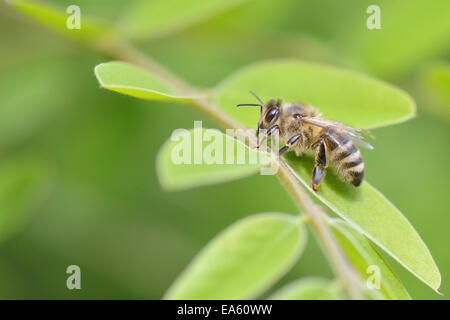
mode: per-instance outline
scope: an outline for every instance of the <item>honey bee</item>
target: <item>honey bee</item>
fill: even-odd
[[[372,146],[363,140],[362,132],[370,136],[369,132],[338,121],[322,118],[318,109],[309,104],[298,102],[284,103],[280,100],[271,99],[264,103],[254,92],[250,91],[260,103],[256,104],[240,104],[236,106],[260,106],[261,112],[256,131],[258,139],[260,130],[266,130],[263,139],[259,140],[258,147],[268,137],[277,132],[284,145],[279,150],[280,156],[291,148],[295,150],[297,157],[305,153],[315,156],[315,165],[312,173],[311,184],[312,189],[317,192],[321,181],[325,178],[327,166],[331,166],[342,180],[356,187],[360,186],[363,180],[365,172],[364,163],[360,151],[354,146],[357,145],[372,150]]]

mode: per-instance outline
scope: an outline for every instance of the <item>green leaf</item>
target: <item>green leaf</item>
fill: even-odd
[[[312,191],[310,184],[311,175],[313,167],[313,159],[307,156],[297,157],[290,151],[286,156],[285,160],[289,166],[291,173],[315,196],[337,214],[349,223],[352,227],[361,232],[390,255],[414,275],[435,290],[439,288],[441,281],[440,273],[428,249],[418,234],[410,223],[394,205],[381,193],[368,183],[364,181],[360,187],[356,188],[340,180],[332,169],[327,171],[327,175],[321,185],[318,193]]]
[[[120,24],[121,28],[128,37],[135,38],[149,38],[160,37],[190,26],[203,20],[209,19],[214,15],[226,10],[230,9],[248,0],[193,0],[189,1],[179,0],[154,0],[150,1],[144,0],[135,2],[124,16]]]
[[[439,62],[428,65],[423,74],[422,79],[422,83],[429,97],[431,98],[432,102],[430,106],[437,115],[441,115],[445,117],[450,120],[450,64],[443,62]]]
[[[186,102],[195,98],[194,97],[182,96],[177,95],[173,89],[162,79],[157,78],[148,72],[138,67],[128,63],[122,62],[110,62],[100,64],[95,67],[95,74],[102,88],[139,98],[150,100],[165,101],[182,101]]]
[[[283,287],[272,294],[268,299],[275,300],[338,300],[343,299],[343,296],[336,286],[336,284],[326,279],[320,278],[302,278],[287,284]]]
[[[37,1],[17,0],[7,0],[10,4],[25,15],[44,25],[50,29],[69,37],[84,42],[88,42],[92,43],[101,39],[104,41],[106,37],[111,37],[113,36],[110,28],[102,22],[87,18],[81,12],[81,20],[80,29],[69,29],[67,26],[67,21],[71,13],[66,13],[66,8],[55,7]]]
[[[332,228],[336,238],[353,266],[359,271],[363,279],[369,279],[375,275],[379,270],[380,280],[380,290],[385,298],[395,300],[401,300],[412,299],[396,275],[376,249],[367,238],[351,227],[346,223],[339,219],[329,219],[329,223]],[[372,270],[373,266],[378,267],[378,270]]]
[[[256,91],[264,101],[271,97],[281,98],[287,101],[304,101],[316,106],[328,117],[361,127],[372,128],[395,123],[408,119],[414,115],[415,107],[413,100],[405,93],[387,84],[359,74],[331,67],[308,63],[282,60],[258,63],[237,72],[218,87],[217,101],[222,109],[248,126],[255,127],[259,111],[235,107],[236,103],[251,102],[251,97],[246,91],[250,89]],[[331,169],[329,173],[318,194],[312,193],[353,226],[364,233],[370,239],[385,250],[416,276],[436,290],[439,286],[441,280],[439,272],[427,248],[417,233],[404,216],[385,197],[366,182],[358,189],[339,180]],[[286,158],[294,175],[310,190],[310,182],[313,160],[307,157],[297,158],[290,153]]]
[[[32,161],[24,159],[11,159],[0,164],[0,241],[3,241],[15,233],[26,223],[32,212],[43,198],[48,190],[48,181],[41,167]]]
[[[223,231],[206,245],[169,289],[164,299],[249,299],[256,298],[271,286],[297,262],[306,244],[306,230],[297,217],[279,213],[263,213],[244,218],[236,222]]]
[[[195,128],[191,130],[179,129],[174,132],[171,138],[163,145],[158,154],[157,159],[157,172],[161,185],[168,190],[177,190],[218,183],[232,180],[247,176],[256,173],[264,164],[268,164],[270,159],[268,154],[252,150],[242,143],[232,137],[214,129]],[[196,163],[196,159],[195,154],[200,156]]]
[[[355,126],[366,128],[375,128],[405,121],[415,115],[415,103],[408,94],[386,83],[355,72],[319,64],[290,60],[273,60],[253,64],[234,73],[218,86],[216,99],[220,108],[246,126],[254,128],[260,112],[257,108],[236,108],[237,103],[257,102],[254,97],[249,94],[248,90],[253,90],[265,101],[270,98],[280,98],[287,102],[298,101],[309,103],[318,108],[325,117],[348,123]]]

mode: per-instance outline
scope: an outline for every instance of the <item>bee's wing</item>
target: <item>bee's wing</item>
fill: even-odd
[[[373,146],[363,140],[364,138],[362,134],[363,133],[373,138],[375,137],[367,130],[355,127],[335,120],[323,118],[313,117],[302,117],[301,120],[312,125],[318,126],[324,128],[324,129],[329,128],[336,131],[341,135],[346,138],[352,141],[356,144],[367,149],[372,150]]]

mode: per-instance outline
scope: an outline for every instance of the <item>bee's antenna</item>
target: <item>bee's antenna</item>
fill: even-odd
[[[251,89],[250,92],[263,106],[264,104],[264,103]]]
[[[262,104],[237,104],[237,107],[246,106],[259,106],[261,111],[262,114],[263,106]]]
[[[237,107],[244,106],[258,106],[262,107],[262,105],[260,104],[237,104]]]

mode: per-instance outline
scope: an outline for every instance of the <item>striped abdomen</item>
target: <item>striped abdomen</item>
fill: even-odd
[[[327,136],[326,142],[328,149],[328,156],[329,164],[334,168],[341,179],[358,187],[362,182],[365,172],[364,165],[360,151],[357,149],[351,141],[338,135]]]

